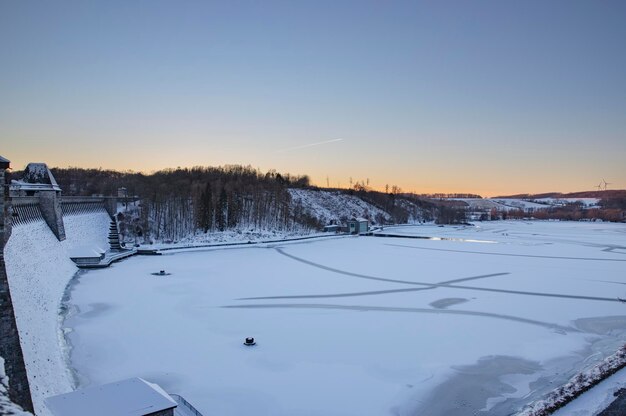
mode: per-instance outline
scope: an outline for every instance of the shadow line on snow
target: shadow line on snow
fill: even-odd
[[[259,300],[282,299],[295,299],[318,298],[329,298],[352,297],[375,295],[379,295],[395,293],[413,292],[437,289],[436,285],[431,287],[410,288],[402,289],[396,289],[372,291],[353,292],[330,294],[300,295],[267,296],[259,297],[254,297],[240,298],[235,300]],[[492,274],[482,275],[445,281],[436,283],[440,285],[478,279],[508,275],[511,273],[496,273]]]
[[[484,312],[461,310],[438,309],[395,307],[369,306],[357,305],[317,304],[249,304],[247,305],[229,305],[221,306],[221,308],[238,309],[320,309],[346,310],[364,312],[388,312],[411,313],[443,314],[473,316],[500,319],[539,326],[564,332],[581,332],[578,329],[561,325],[518,317],[514,316]]]
[[[445,288],[503,293],[520,295],[546,297],[557,298],[583,300],[601,301],[610,302],[621,302],[616,298],[599,297],[579,295],[571,295],[563,294],[513,290],[489,288],[467,286],[461,285],[457,285],[446,283],[429,283],[401,280],[384,278],[345,271],[340,269],[337,269],[313,262],[287,253],[278,246],[274,249],[281,254],[292,259],[314,267],[340,274],[371,280],[420,286],[424,286],[430,288]],[[493,274],[493,276],[508,274],[506,273]]]
[[[485,252],[465,250],[444,249],[436,248],[431,248],[394,244],[389,244],[388,242],[387,246],[391,246],[398,247],[421,250],[452,252],[470,254],[488,255],[497,256],[515,257],[536,258],[549,259],[570,260],[593,261],[603,261],[626,262],[626,259],[606,259],[600,258],[578,257],[556,256],[529,255],[523,254],[503,253]]]

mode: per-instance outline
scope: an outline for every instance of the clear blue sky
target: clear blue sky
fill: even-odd
[[[175,166],[239,164],[309,175],[316,183],[347,186],[351,177],[381,188],[388,183],[419,192],[450,191],[475,192],[490,195],[501,193],[588,190],[604,178],[615,188],[626,188],[626,1],[471,1],[391,2],[341,1],[228,2],[188,1],[69,1],[47,2],[0,0],[0,153],[20,169],[27,161],[45,161],[52,166],[83,166],[150,171]]]

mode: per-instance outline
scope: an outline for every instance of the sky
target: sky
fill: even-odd
[[[10,159],[15,170],[32,161],[44,161],[50,166],[96,167],[149,172],[165,168],[235,164],[309,175],[314,184],[346,187],[357,181],[366,181],[377,190],[391,184],[413,192],[469,192],[489,196],[504,194],[591,190],[604,178],[612,189],[626,189],[626,1],[614,1],[322,1],[98,1],[84,0],[47,2],[0,0],[0,155]]]

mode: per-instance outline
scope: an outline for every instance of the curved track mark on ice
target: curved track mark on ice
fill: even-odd
[[[616,298],[599,297],[579,295],[573,295],[553,293],[536,292],[489,288],[458,285],[443,283],[429,283],[400,280],[371,276],[355,273],[333,268],[298,257],[284,252],[279,246],[274,249],[281,254],[295,260],[311,266],[336,273],[365,279],[395,283],[406,284],[421,286],[425,286],[429,288],[435,288],[439,287],[455,289],[481,291],[510,294],[532,296],[548,297],[569,299],[614,302],[621,302]],[[505,273],[493,274],[493,276],[507,274]]]
[[[258,300],[281,299],[294,299],[317,298],[328,298],[351,297],[375,295],[381,295],[395,293],[413,292],[436,289],[438,286],[431,286],[429,287],[398,289],[382,290],[374,291],[354,292],[331,294],[298,295],[271,296],[241,298],[235,300]],[[437,283],[439,285],[479,279],[508,275],[511,273],[496,273],[492,274],[482,275],[445,281]]]
[[[332,272],[365,279],[379,281],[395,283],[426,286],[432,286],[431,284],[417,283],[417,282],[402,280],[385,278],[360,274],[333,268],[317,263],[292,255],[287,253],[279,247],[275,247],[275,250],[281,254],[292,259],[314,267],[320,268]]]
[[[603,261],[626,262],[626,259],[595,258],[583,257],[550,256],[504,253],[485,252],[464,250],[444,249],[420,247],[395,244],[385,244],[388,246],[407,248],[413,249],[435,251],[454,252],[458,253],[475,254],[486,255],[501,256],[514,257],[537,258],[548,259],[571,260],[594,261]]]
[[[578,329],[551,323],[533,320],[514,316],[484,312],[460,310],[417,308],[391,307],[352,305],[320,304],[252,304],[250,305],[229,305],[221,306],[221,308],[246,309],[278,309],[282,308],[289,309],[323,309],[346,310],[365,312],[390,312],[413,313],[444,314],[473,316],[507,320],[512,321],[540,326],[550,329],[568,332],[580,332]]]

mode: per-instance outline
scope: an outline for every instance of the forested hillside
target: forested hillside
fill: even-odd
[[[120,172],[90,169],[52,169],[53,173],[65,195],[91,195],[96,194],[117,195],[119,188],[125,188],[128,197],[138,197],[138,203],[130,205],[119,218],[125,234],[139,233],[145,239],[166,240],[176,240],[199,232],[222,231],[229,229],[242,228],[287,231],[317,224],[307,224],[307,219],[295,217],[291,211],[288,188],[308,186],[308,178],[304,176],[294,177],[273,171],[262,173],[250,167],[238,166],[198,167],[184,169],[169,169],[148,175],[130,172]]]

